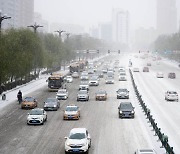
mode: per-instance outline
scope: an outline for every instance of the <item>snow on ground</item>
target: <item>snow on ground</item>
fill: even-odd
[[[6,100],[1,100],[2,96],[1,94],[0,103],[0,111],[4,109],[3,108],[12,103],[15,101],[17,101],[17,94],[19,90],[21,90],[23,94],[23,97],[34,91],[39,89],[48,84],[47,83],[46,81],[47,79],[50,75],[47,75],[48,74],[44,75],[40,75],[39,79],[33,80],[30,82],[20,86],[18,86],[15,88],[11,90],[5,92],[2,94],[6,94]],[[67,74],[68,72],[68,70],[63,71],[62,69],[61,72],[63,74]]]

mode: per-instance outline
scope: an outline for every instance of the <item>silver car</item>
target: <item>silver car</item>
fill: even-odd
[[[89,94],[87,90],[80,90],[77,95],[77,101],[88,101],[89,99]]]

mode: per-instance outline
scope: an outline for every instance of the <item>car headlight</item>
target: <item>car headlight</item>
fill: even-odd
[[[134,112],[135,111],[131,111],[132,115]]]
[[[67,144],[65,145],[70,146],[70,143],[68,142],[65,143]]]
[[[56,107],[56,105],[53,106]]]
[[[120,111],[120,114],[122,114],[122,111]]]

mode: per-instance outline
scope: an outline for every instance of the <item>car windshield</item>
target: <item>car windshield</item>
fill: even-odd
[[[88,82],[86,81],[81,81],[80,85],[88,85]]]
[[[30,115],[42,115],[43,114],[43,110],[31,110]]]
[[[99,91],[95,94],[105,94],[107,92],[103,91]]]
[[[118,92],[127,92],[127,89],[118,89]]]
[[[127,75],[124,73],[120,73],[120,75]]]
[[[132,109],[132,105],[128,103],[126,104],[122,104],[120,105],[120,109]]]
[[[79,91],[79,94],[87,94],[87,91],[83,90],[85,91],[81,90],[83,91]]]
[[[34,98],[32,97],[27,97],[26,96],[25,101],[29,102],[33,102],[34,100]]]
[[[177,92],[173,91],[169,91],[169,94],[177,94]]]
[[[76,133],[74,134],[70,134],[69,140],[70,139],[79,139],[80,140],[85,138],[85,134],[83,133]]]
[[[86,72],[84,72],[80,75],[84,76],[88,76],[88,73]]]
[[[71,107],[67,106],[69,107],[66,107],[66,111],[77,111],[78,107],[75,106]]]
[[[58,93],[66,93],[66,91],[64,90],[59,90]]]

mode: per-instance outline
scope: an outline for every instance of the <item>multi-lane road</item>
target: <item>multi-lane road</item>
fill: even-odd
[[[105,84],[105,79],[100,79],[100,85],[96,87],[90,87],[90,100],[86,102],[77,102],[76,100],[80,79],[74,79],[73,83],[66,85],[70,95],[68,99],[60,102],[62,107],[57,111],[48,112],[48,120],[44,125],[36,126],[30,126],[26,124],[26,121],[28,110],[22,110],[19,105],[15,102],[7,107],[4,112],[0,116],[0,153],[5,154],[55,154],[64,154],[64,144],[65,140],[64,137],[68,135],[71,129],[77,127],[86,127],[91,135],[92,141],[92,145],[89,151],[90,154],[133,154],[137,148],[154,148],[158,154],[164,154],[165,150],[161,148],[161,144],[158,140],[157,136],[154,136],[154,132],[150,126],[137,100],[133,89],[128,70],[128,63],[130,58],[133,62],[133,66],[139,67],[141,72],[133,73],[135,79],[143,98],[151,110],[157,123],[162,129],[164,133],[168,135],[169,141],[174,148],[176,153],[180,152],[179,144],[180,146],[180,132],[179,134],[180,126],[180,102],[168,102],[164,100],[164,94],[166,90],[176,90],[179,94],[180,76],[179,69],[171,65],[161,62],[159,66],[153,61],[149,73],[143,73],[141,68],[147,64],[147,59],[135,58],[133,55],[122,54],[118,55],[112,56],[112,60],[119,59],[121,64],[127,68],[127,81],[118,81],[118,71],[115,72],[115,84]],[[135,119],[118,119],[118,106],[121,101],[131,101],[135,109]],[[81,116],[80,120],[66,121],[63,120],[63,111],[68,104],[75,104],[79,106],[81,110]],[[39,103],[38,107],[43,107],[43,102],[49,97],[55,97],[56,93],[54,92],[48,92],[47,85],[29,94],[29,96],[35,96]],[[116,89],[121,88],[127,88],[130,92],[130,100],[121,100],[116,98]],[[167,78],[167,74],[164,79],[157,79],[155,75],[158,70],[166,73],[174,70],[177,74],[177,79],[171,80]],[[95,92],[100,89],[103,89],[107,91],[108,95],[108,99],[105,101],[95,101]]]

